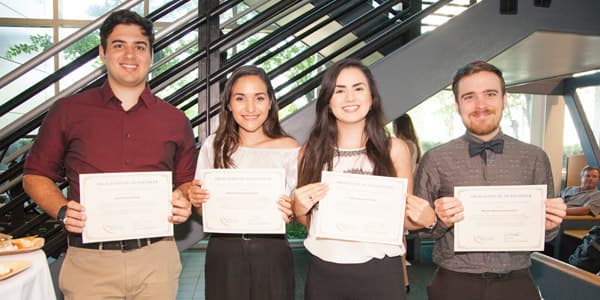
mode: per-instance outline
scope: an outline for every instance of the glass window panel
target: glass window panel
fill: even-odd
[[[52,46],[52,28],[28,27],[0,27],[0,58],[4,61],[9,61],[15,64],[21,64],[36,56],[44,50]],[[3,69],[0,69],[3,75],[7,72]]]
[[[597,143],[600,139],[600,86],[591,86],[577,89],[577,94],[580,100],[587,119],[592,130]]]
[[[52,85],[20,105],[5,115],[0,118],[0,128],[3,128],[9,124],[13,122],[19,118],[24,114],[28,112],[42,103],[54,96],[54,86]],[[29,80],[28,78],[34,77],[37,73],[32,76],[27,75],[23,76],[17,81],[20,85],[20,89],[18,91],[20,92],[31,86],[31,82],[37,82],[42,78],[37,78]],[[0,99],[7,99],[2,96],[7,88],[3,88],[0,92]]]
[[[52,1],[48,0],[2,0],[0,3],[0,18],[9,18],[52,19]]]
[[[63,90],[70,86],[74,84],[81,84],[84,77],[85,77],[92,72],[102,65],[100,59],[96,59],[88,62],[80,66],[64,77],[59,81],[60,85],[60,90]]]
[[[508,95],[507,105],[504,110],[501,126],[503,132],[517,139],[527,143],[531,142],[531,112],[532,107],[531,103],[532,99],[530,95],[520,94],[509,94]]]
[[[197,32],[190,32],[180,39],[170,44],[166,47],[160,51],[154,53],[153,63],[156,64],[165,59],[162,63],[162,65],[154,68],[150,75],[150,78],[154,78],[166,70],[175,65],[183,61],[188,57],[194,53],[198,51],[197,38]],[[173,56],[173,52],[174,53],[184,47],[188,48],[180,54]],[[171,58],[164,59],[169,56]]]
[[[190,1],[177,8],[177,9],[164,16],[157,21],[161,22],[171,22],[176,21],[185,15],[198,8],[198,0],[193,0],[195,1]],[[149,0],[149,13],[159,8],[167,2],[163,0]]]
[[[561,188],[566,186],[568,160],[570,157],[583,154],[583,150],[581,146],[581,143],[568,107],[566,107],[564,111],[563,139],[563,163],[561,173]]]
[[[60,66],[62,67],[77,58],[84,54],[88,51],[93,48],[97,48],[100,42],[99,30],[97,30],[80,39],[76,42],[65,49],[60,53]],[[80,28],[59,28],[59,37],[61,40],[78,31]],[[100,58],[96,59],[95,67],[99,67],[101,64]]]
[[[567,107],[564,116],[564,130],[563,137],[564,151],[565,155],[581,154],[582,150],[580,140],[578,135],[570,112]]]
[[[167,98],[167,97],[190,82],[197,79],[198,77],[198,71],[197,69],[193,69],[187,74],[181,78],[177,80],[170,85],[166,87],[162,90],[156,93],[159,97],[163,99]]]
[[[92,1],[70,0],[59,0],[59,16],[64,19],[83,20],[93,20],[97,18],[105,13],[110,10],[125,2],[124,0],[114,0]]]
[[[4,76],[40,53],[44,48],[51,46],[47,43],[52,40],[52,30],[49,28],[34,28],[12,27],[0,27],[0,76]],[[26,88],[30,86],[32,82],[37,82],[52,72],[53,68],[53,59],[51,58],[24,75],[20,79],[13,82],[0,90],[0,103],[7,101],[15,96]]]

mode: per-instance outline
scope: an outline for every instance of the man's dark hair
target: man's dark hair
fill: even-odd
[[[102,47],[106,50],[107,44],[107,38],[112,32],[115,26],[123,24],[128,25],[137,25],[141,27],[144,35],[148,37],[149,41],[149,47],[152,52],[154,39],[153,23],[147,19],[134,12],[127,10],[119,10],[110,14],[105,20],[101,26],[100,31],[101,43]]]
[[[495,66],[489,63],[482,61],[475,61],[468,64],[457,70],[456,74],[454,76],[452,86],[453,93],[457,104],[459,99],[458,90],[458,84],[461,79],[467,76],[484,71],[493,73],[498,76],[501,82],[501,92],[503,96],[505,93],[505,82],[501,71]]]

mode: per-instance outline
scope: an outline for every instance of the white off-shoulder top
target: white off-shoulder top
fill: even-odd
[[[292,148],[260,148],[244,147],[240,146],[232,155],[236,168],[284,168],[286,171],[286,192],[288,195],[295,189],[297,181],[297,165],[298,155],[300,147]],[[200,170],[205,169],[212,169],[214,165],[214,147],[213,147],[215,135],[214,134],[207,137],[200,150],[197,163],[195,178],[199,178]]]

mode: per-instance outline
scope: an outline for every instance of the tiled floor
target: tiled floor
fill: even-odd
[[[181,258],[183,267],[180,279],[179,289],[177,299],[180,300],[204,300],[204,267],[205,251],[201,248],[197,248],[184,251],[181,254]],[[412,266],[408,267],[409,276],[411,285],[411,291],[408,298],[410,300],[421,300],[426,299],[425,287],[430,282],[434,267],[430,264],[421,264],[413,262]],[[303,299],[303,291],[306,278],[309,255],[303,247],[293,247],[294,264],[296,276],[296,299],[300,300]]]

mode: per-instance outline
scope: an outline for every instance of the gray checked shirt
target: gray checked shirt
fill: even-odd
[[[430,201],[432,207],[435,200],[442,197],[453,197],[455,186],[527,185],[547,184],[547,197],[551,199],[554,195],[553,181],[550,164],[547,156],[543,150],[537,147],[517,140],[500,132],[494,139],[504,139],[503,153],[497,153],[487,150],[487,163],[478,155],[470,158],[468,149],[470,140],[480,143],[482,142],[468,133],[462,136],[427,152],[421,160],[415,179],[414,194]],[[454,230],[445,228],[439,222],[432,231],[431,236],[435,241],[433,260],[439,266],[456,272],[477,273],[491,272],[498,273],[505,273],[515,270],[527,268],[531,265],[529,252],[453,252]],[[546,242],[552,239],[558,234],[558,228],[546,232]]]

